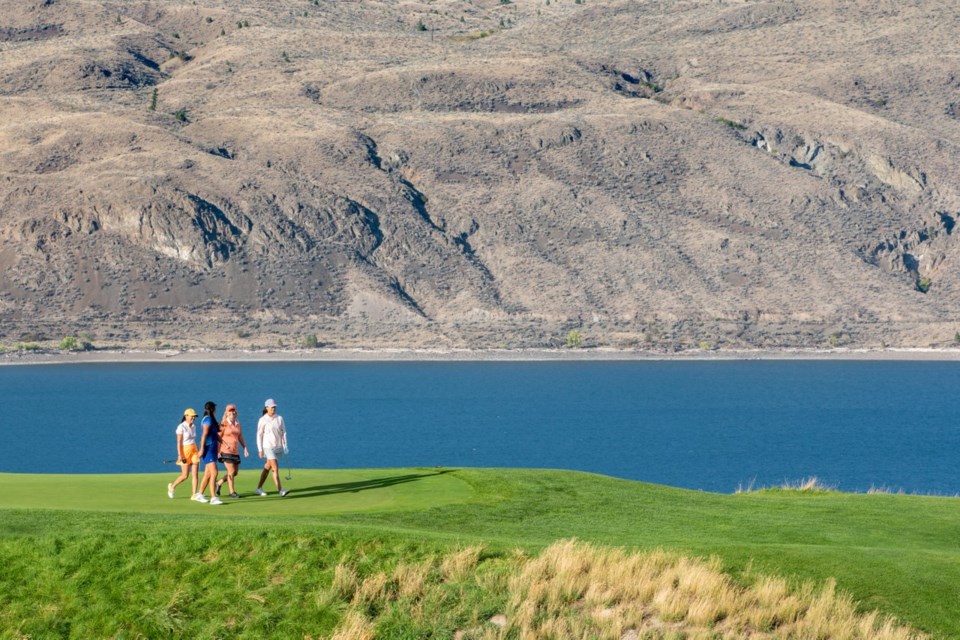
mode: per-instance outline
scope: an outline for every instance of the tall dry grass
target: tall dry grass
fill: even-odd
[[[836,487],[824,484],[818,477],[813,476],[795,481],[786,480],[775,488],[781,490],[788,491],[811,492],[828,492],[837,491]],[[741,482],[735,491],[736,494],[749,493],[757,491],[765,491],[771,489],[768,487],[755,487],[755,477],[745,487]]]
[[[859,613],[851,597],[838,591],[833,580],[819,586],[807,582],[795,588],[779,577],[751,575],[748,587],[737,583],[724,573],[718,559],[702,560],[662,551],[632,552],[569,540],[555,543],[533,559],[520,553],[481,560],[481,547],[469,547],[420,564],[399,564],[390,576],[380,573],[359,580],[352,569],[337,567],[334,587],[352,606],[335,637],[342,640],[368,638],[378,621],[365,618],[364,612],[387,610],[391,604],[400,604],[414,618],[433,610],[423,602],[442,601],[436,594],[445,589],[463,590],[474,588],[489,592],[489,599],[503,604],[497,615],[479,614],[476,606],[453,615],[463,623],[454,636],[463,640],[484,640],[560,638],[640,639],[649,638],[726,639],[919,640],[926,636],[876,612]],[[412,620],[417,624],[429,624],[431,620]]]

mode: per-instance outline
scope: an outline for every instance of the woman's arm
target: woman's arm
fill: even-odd
[[[237,427],[238,441],[243,448],[244,453],[245,457],[249,457],[249,453],[243,437],[242,430],[239,422],[236,423]]]
[[[210,423],[206,421],[203,425],[203,428],[201,440],[201,447],[200,454],[203,458],[206,454],[207,442],[207,438],[210,428]]]
[[[177,432],[177,450],[178,456],[177,458],[178,462],[182,462],[186,463],[185,455],[184,454],[182,441],[183,437],[182,433]]]

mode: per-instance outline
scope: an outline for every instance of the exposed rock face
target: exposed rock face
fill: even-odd
[[[590,344],[680,346],[929,345],[953,341],[960,304],[960,246],[955,228],[960,209],[960,120],[956,117],[960,72],[954,55],[958,19],[949,1],[646,1],[574,2],[446,0],[423,4],[380,1],[118,2],[10,2],[0,34],[0,344],[89,330],[99,342],[229,344],[294,342],[311,332],[327,344],[380,346],[549,346],[562,344],[566,331],[579,326]]]

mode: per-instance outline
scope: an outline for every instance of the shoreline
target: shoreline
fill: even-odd
[[[172,350],[105,349],[88,351],[10,352],[0,353],[0,366],[51,364],[110,363],[151,363],[174,362],[202,363],[225,362],[418,362],[426,361],[445,362],[516,362],[639,361],[720,361],[781,360],[936,361],[960,361],[960,348],[819,349],[695,350],[680,352],[662,352],[605,348],[551,349],[424,349],[402,348],[390,349],[332,348],[304,349],[202,349]]]

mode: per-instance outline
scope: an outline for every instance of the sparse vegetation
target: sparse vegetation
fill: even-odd
[[[283,61],[287,63],[291,61],[287,52],[283,51],[281,56]]]
[[[916,286],[917,290],[925,294],[929,292],[932,282],[930,278],[925,277],[919,279]]]
[[[746,130],[746,125],[740,122],[723,117],[717,117],[716,121],[732,129],[737,130]]]
[[[466,42],[480,39],[488,37],[497,32],[495,31],[477,31],[450,37],[450,41],[455,42]]]
[[[304,347],[312,349],[317,348],[318,344],[318,340],[316,334],[307,334],[304,339]]]
[[[416,25],[416,30],[419,31],[427,31],[428,27],[426,26],[421,17],[421,19],[419,19]]]
[[[39,351],[41,348],[39,344],[33,343],[18,343],[16,346],[16,350],[21,351]]]
[[[188,120],[188,112],[186,108],[181,108],[173,113],[174,118],[181,123],[186,123]]]
[[[209,16],[208,15],[205,19],[205,22],[209,24],[213,22],[213,18]]]
[[[583,341],[583,337],[579,329],[574,329],[569,331],[566,337],[566,348],[578,348],[582,346]]]
[[[62,339],[57,347],[62,350],[68,350],[72,351],[76,350],[80,350],[80,344],[77,338],[73,336],[67,336]]]
[[[158,99],[158,90],[155,86],[152,91],[150,103],[149,108],[150,111],[156,111]]]

